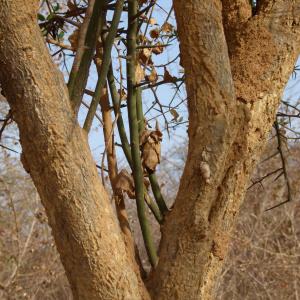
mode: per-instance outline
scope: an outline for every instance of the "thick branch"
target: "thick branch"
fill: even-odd
[[[31,2],[3,0],[0,3],[0,82],[10,104],[14,118],[19,126],[23,155],[23,164],[30,174],[45,206],[49,221],[58,249],[74,294],[74,299],[139,299],[148,295],[139,284],[138,276],[133,270],[132,264],[128,259],[120,230],[105,191],[99,180],[93,159],[90,152],[85,135],[78,125],[71,107],[63,77],[56,69],[50,58],[39,31],[36,21],[36,14]]]
[[[222,25],[220,1],[178,1],[174,3],[178,26],[178,30],[181,44],[182,62],[186,72],[186,78],[190,120],[189,133],[189,149],[187,161],[173,211],[167,218],[163,232],[159,264],[149,284],[154,290],[153,294],[156,299],[170,299],[175,298],[184,299],[188,294],[190,298],[207,299],[213,298],[215,284],[222,267],[227,250],[230,233],[233,228],[235,217],[242,202],[247,183],[257,158],[263,147],[273,122],[284,86],[287,81],[299,52],[299,18],[295,11],[300,1],[273,1],[272,10],[263,12],[247,21],[241,26],[236,27],[236,38],[232,40],[227,37],[232,73],[231,77]],[[201,170],[203,163],[210,171],[211,177],[207,180]],[[235,94],[232,87],[232,76],[234,80]]]

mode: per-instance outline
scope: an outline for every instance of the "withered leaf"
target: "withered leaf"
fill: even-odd
[[[139,59],[140,63],[144,64],[145,65],[153,65],[153,60],[152,62],[151,56],[152,52],[149,49],[145,48],[140,51],[139,52]]]
[[[69,9],[69,11],[72,11],[77,9],[76,3],[75,5],[71,0],[68,0],[67,2],[67,6]]]
[[[155,171],[156,167],[160,162],[161,156],[161,147],[162,135],[161,131],[157,129],[152,131],[148,130],[144,130],[140,137],[140,145],[142,156],[142,161],[143,167],[152,172]]]
[[[165,66],[164,71],[164,81],[168,83],[172,83],[176,82],[177,78],[177,77],[171,75],[167,69],[166,68]]]
[[[150,82],[153,83],[154,83],[158,80],[158,76],[156,71],[155,68],[152,68],[151,72],[150,74],[145,76],[145,79]]]
[[[157,22],[155,18],[150,18],[149,20],[149,24],[152,25],[158,24],[157,23]]]
[[[161,30],[162,31],[166,33],[172,32],[174,27],[173,26],[173,25],[167,22],[166,22],[162,25]]]
[[[74,30],[72,34],[68,37],[69,43],[70,41],[71,46],[73,49],[77,49],[78,44],[79,30],[78,28]]]
[[[133,178],[126,170],[122,169],[116,177],[114,183],[115,191],[118,196],[123,196],[123,193],[127,194],[127,195],[130,199],[134,199],[135,197],[134,183]]]
[[[179,116],[178,112],[174,109],[171,109],[170,112],[173,117],[173,120],[177,121],[179,117]]]
[[[139,34],[137,38],[138,42],[141,44],[145,43],[145,45],[148,41],[148,40],[144,35],[140,34]]]
[[[125,90],[123,88],[122,90],[118,89],[118,91],[120,98],[121,102],[123,99],[123,101],[127,99],[127,95]]]
[[[139,0],[138,3],[139,1],[139,5],[147,4],[146,3],[150,0]]]
[[[137,84],[141,82],[143,79],[144,81],[145,75],[144,67],[143,69],[139,63],[138,63],[136,67],[135,74],[136,78],[136,82]]]
[[[154,45],[157,47],[152,48],[152,52],[156,55],[157,55],[161,54],[164,50],[164,47],[160,45],[162,44],[158,42],[158,43]]]

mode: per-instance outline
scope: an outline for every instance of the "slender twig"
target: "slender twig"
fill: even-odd
[[[115,37],[116,37],[117,31],[121,16],[124,4],[124,0],[117,0],[116,7],[111,25],[109,32],[104,42],[104,46],[102,62],[100,71],[95,91],[95,93],[91,102],[90,108],[86,117],[83,128],[89,133],[91,127],[94,116],[101,97],[104,86],[106,82],[107,75],[109,68],[111,60],[111,52]]]
[[[175,78],[173,82],[162,80],[163,81],[159,81],[155,83],[150,83],[146,81],[141,82],[137,84],[136,83],[136,87],[142,87],[143,90],[146,89],[152,88],[158,86],[165,84],[172,84],[176,85],[176,82],[181,82],[185,79],[181,78],[177,78],[176,80]]]
[[[165,127],[167,131],[168,135],[169,139],[170,138],[169,127],[168,129],[169,124],[167,119],[163,110],[163,108],[157,95],[155,90],[151,86],[151,90],[155,99],[155,100],[158,105],[160,109],[160,111],[165,121]]]
[[[71,46],[67,45],[55,40],[50,38],[46,38],[46,42],[52,44],[61,48],[64,49],[72,51],[73,51],[77,50]]]
[[[0,148],[1,147],[7,150],[8,150],[17,154],[21,154],[19,152],[6,146],[2,144],[0,144]]]
[[[277,151],[268,157],[262,160],[260,163],[261,164],[271,159],[279,154],[279,152]]]
[[[96,113],[95,115],[98,120],[101,124],[103,127],[103,122],[100,116]],[[90,106],[84,101],[82,101],[82,103],[88,110]]]
[[[136,82],[135,73],[135,68],[137,59],[136,56],[136,39],[138,23],[137,19],[134,19],[137,13],[138,4],[136,0],[128,0],[128,13],[127,56],[128,57],[127,64],[127,87],[128,91],[127,106],[128,110],[130,133],[131,148],[133,172],[138,216],[146,249],[151,265],[155,267],[158,259],[153,239],[145,211],[143,174],[139,146],[139,136],[136,103],[136,91],[135,86]]]
[[[3,122],[3,124],[1,128],[0,129],[0,142],[2,137],[3,132],[8,124],[12,117],[11,111],[9,111]]]
[[[280,171],[282,171],[282,168],[278,168],[280,169],[277,169],[268,173],[257,180],[252,182],[252,184],[246,189],[248,190],[252,188],[254,186],[258,184],[261,184],[263,180],[264,181],[267,178],[279,172]]]
[[[143,45],[137,46],[137,49],[143,49],[148,48],[148,49],[160,47],[167,47],[171,45],[172,44],[155,44],[153,45]]]
[[[288,202],[292,201],[291,188],[291,187],[287,170],[286,160],[284,155],[282,147],[282,143],[280,131],[279,126],[277,119],[276,120],[274,123],[274,126],[276,131],[278,147],[278,150],[280,155],[282,166],[283,174],[284,176],[287,189],[287,200],[280,203],[270,208],[266,209],[266,211],[268,211],[278,207]]]

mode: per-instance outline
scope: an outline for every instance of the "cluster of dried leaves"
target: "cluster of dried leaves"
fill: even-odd
[[[161,149],[162,133],[157,126],[156,130],[149,130],[145,129],[141,134],[140,139],[140,147],[141,151],[142,163],[143,167],[147,172],[144,173],[144,185],[148,191],[149,186],[149,182],[147,179],[148,173],[154,172],[157,166],[161,160]],[[117,176],[114,183],[116,191],[118,196],[124,196],[125,193],[130,199],[135,199],[135,190],[133,177],[126,169],[122,169]]]

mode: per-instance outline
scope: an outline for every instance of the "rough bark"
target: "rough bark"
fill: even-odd
[[[71,107],[67,90],[63,77],[52,62],[41,36],[36,20],[37,1],[5,0],[0,0],[0,82],[12,110],[13,116],[19,127],[22,150],[22,161],[25,168],[30,174],[45,206],[51,228],[74,295],[74,299],[137,299],[148,298],[147,293],[138,279],[139,275],[133,271],[132,263],[128,258],[120,229],[111,207],[107,194],[100,182],[85,135],[79,126]]]
[[[224,1],[224,18],[227,41],[227,45],[223,31],[221,1],[182,1],[176,0],[174,4],[179,33],[182,64],[185,68],[189,110],[189,148],[187,161],[173,211],[169,215],[164,226],[158,266],[152,275],[148,286],[152,288],[153,299],[213,299],[215,285],[224,261],[231,232],[242,201],[249,176],[262,149],[274,120],[286,80],[287,81],[299,52],[299,1],[270,1],[272,5],[261,6],[258,15],[248,19],[249,12],[243,1]],[[201,173],[201,165],[204,161],[210,168],[211,177],[208,181]],[[235,3],[234,10],[241,10],[243,14],[232,13],[230,2]]]
[[[283,89],[299,51],[299,0],[289,1],[279,0],[261,1],[257,15],[252,17],[248,3],[242,0],[185,0],[175,0],[174,4],[181,44],[182,63],[186,71],[186,80],[190,118],[188,158],[173,211],[167,216],[163,231],[159,263],[152,275],[149,285],[154,299],[210,299],[227,251],[228,241],[242,200],[249,175],[262,148],[272,124]],[[0,81],[20,130],[20,137],[23,150],[22,161],[32,177],[46,209],[53,234],[76,299],[139,299],[149,297],[127,254],[121,232],[111,208],[107,195],[101,184],[84,134],[78,125],[70,104],[68,93],[62,77],[53,64],[44,45],[37,25],[34,7],[37,1],[5,0],[0,0]],[[203,171],[203,166],[210,171],[210,179]]]

